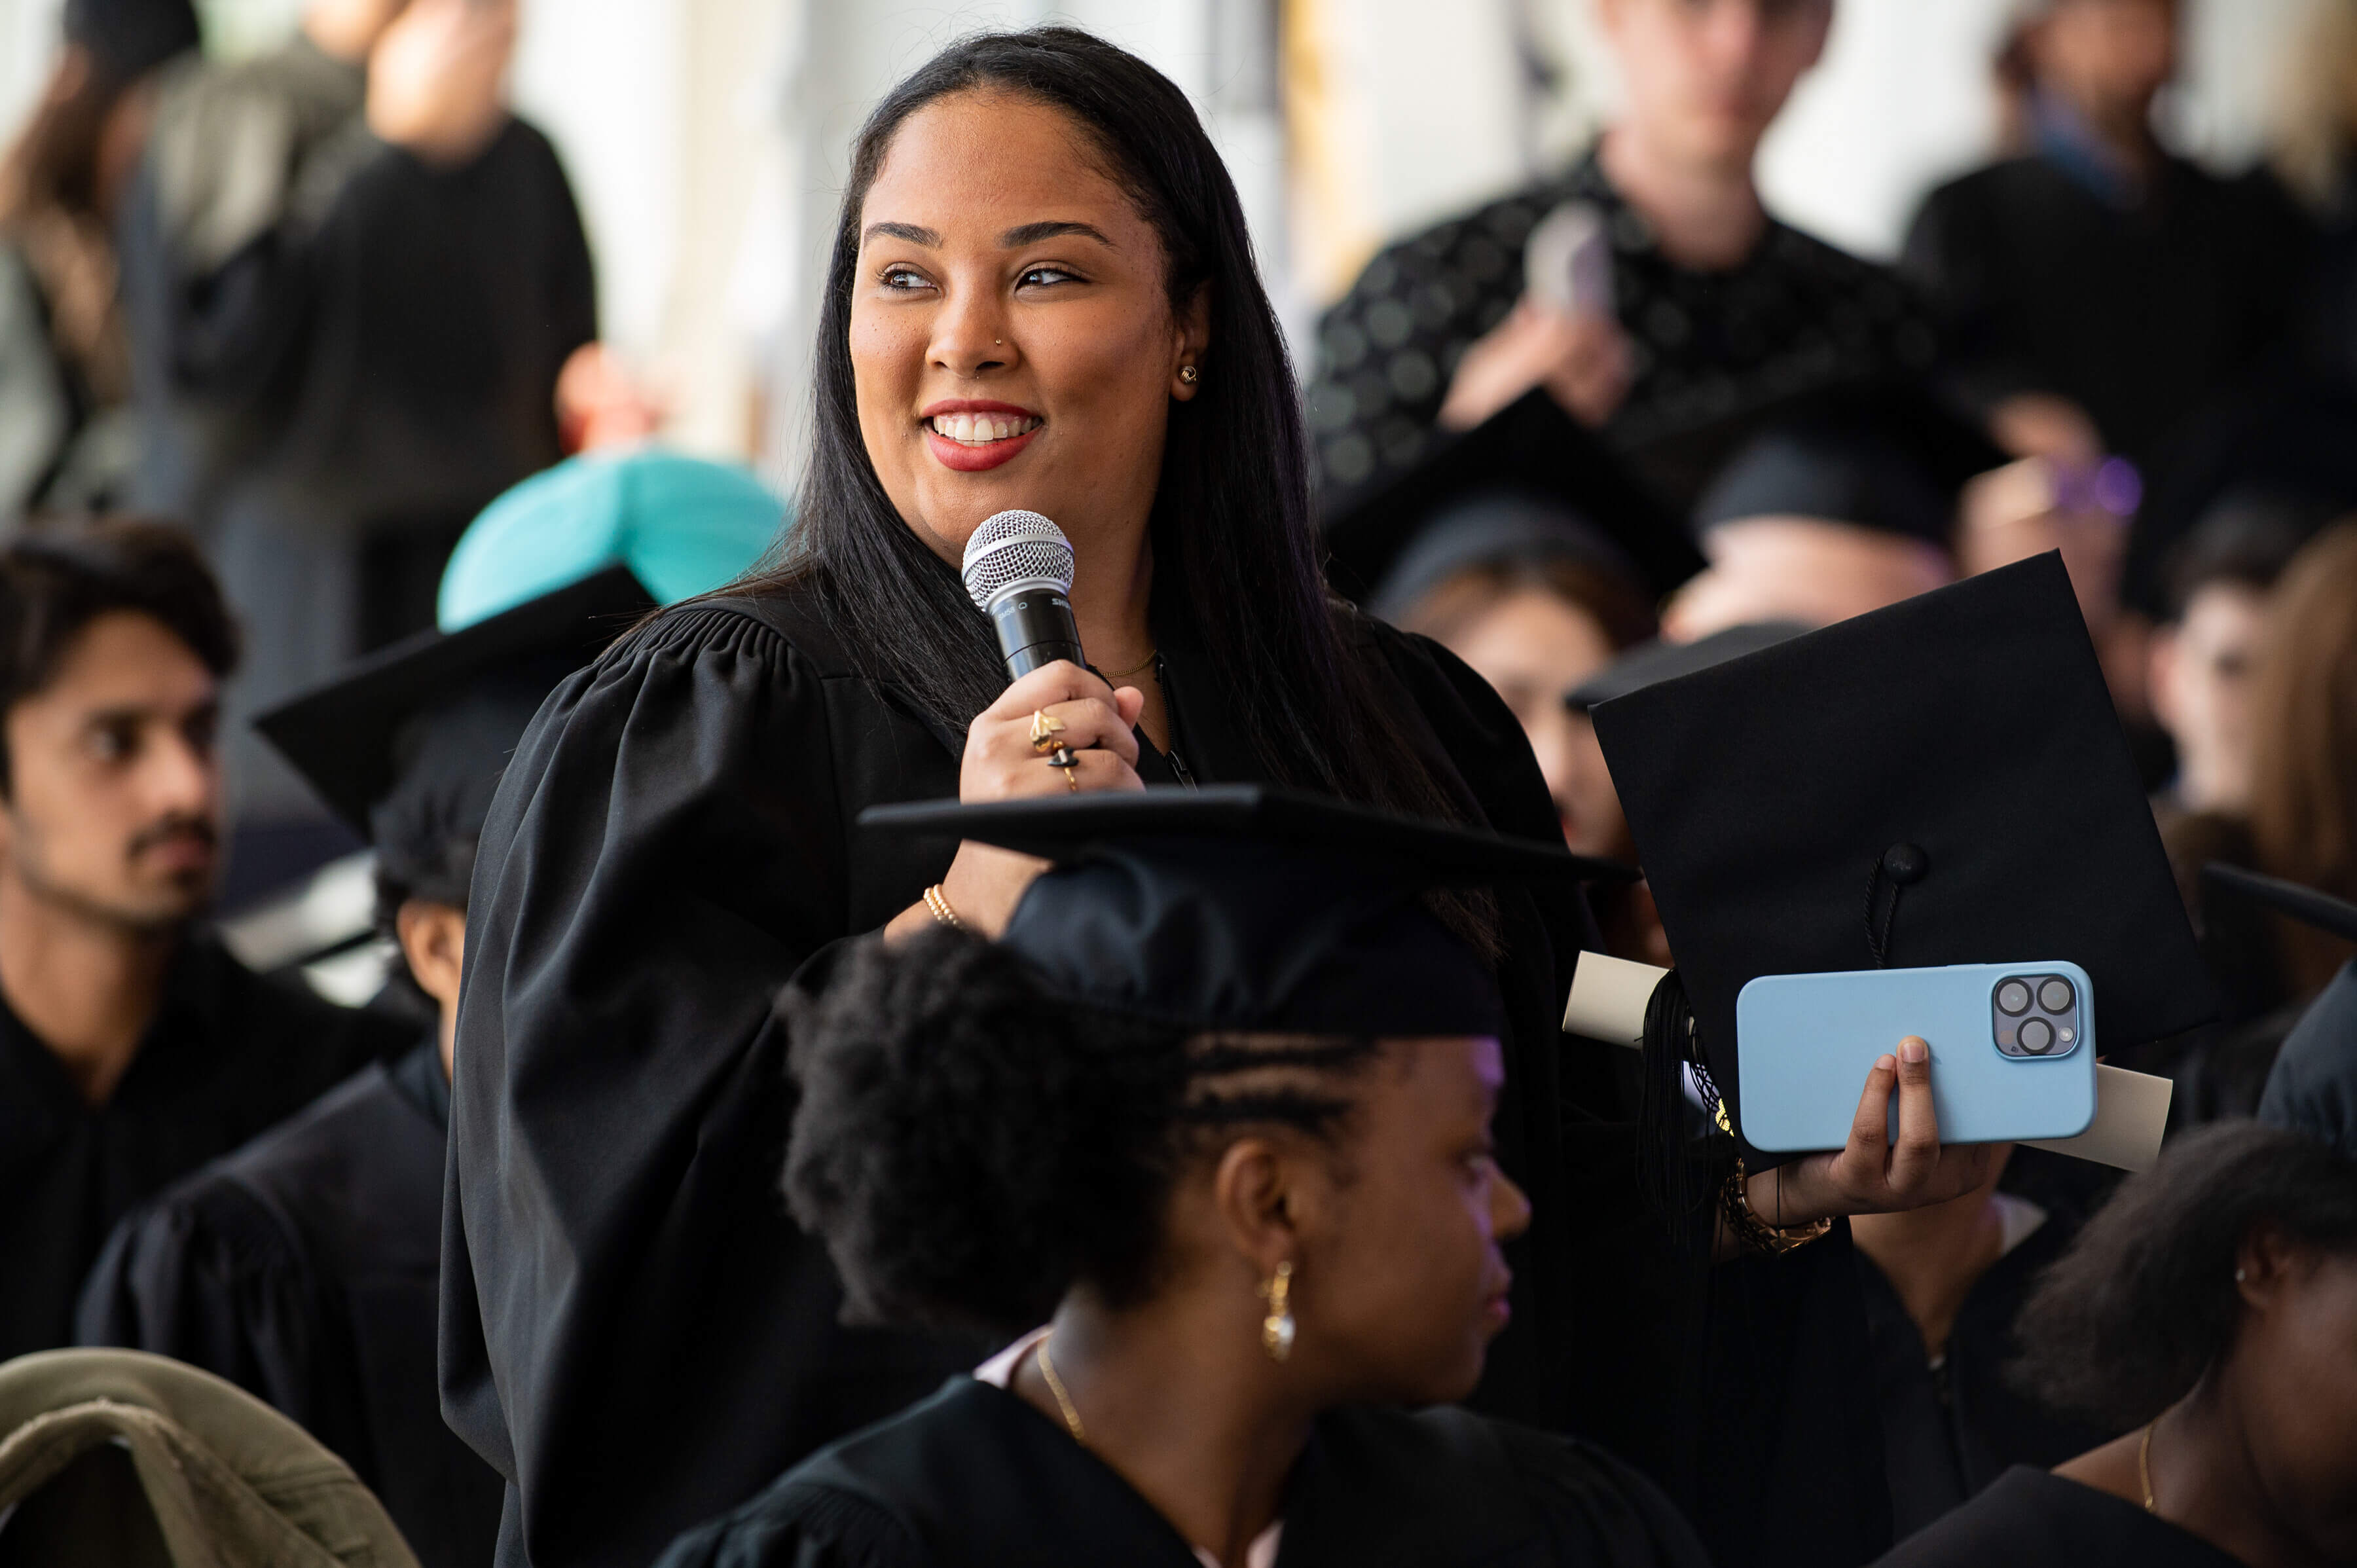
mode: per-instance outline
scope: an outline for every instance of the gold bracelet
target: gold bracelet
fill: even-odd
[[[936,884],[927,888],[923,895],[923,902],[937,924],[950,929],[963,929],[963,923],[947,899],[942,884]]]
[[[1739,1158],[1722,1192],[1721,1208],[1735,1239],[1749,1251],[1781,1256],[1826,1234],[1833,1225],[1830,1217],[1823,1217],[1803,1225],[1782,1228],[1769,1225],[1749,1206],[1746,1186],[1747,1173]]]

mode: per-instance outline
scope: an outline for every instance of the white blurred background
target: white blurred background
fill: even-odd
[[[1583,143],[1616,91],[1583,0],[528,0],[513,91],[520,110],[554,138],[580,195],[598,263],[604,336],[671,399],[673,441],[692,450],[750,457],[784,482],[795,467],[814,291],[851,136],[866,105],[892,81],[964,31],[1062,18],[1091,28],[1146,57],[1190,92],[1224,149],[1254,227],[1265,271],[1299,346],[1317,314],[1378,243],[1559,164]],[[1987,59],[2017,0],[1841,0],[1830,51],[1769,141],[1763,177],[1771,201],[1786,219],[1867,255],[1889,255],[1920,194],[1986,155],[1994,127]],[[2169,115],[2174,145],[2226,169],[2255,156],[2284,49],[2312,0],[2189,0],[2191,47],[2184,81]],[[0,0],[0,134],[11,133],[46,72],[59,0]],[[269,46],[292,29],[302,0],[201,0],[210,52],[230,56]]]

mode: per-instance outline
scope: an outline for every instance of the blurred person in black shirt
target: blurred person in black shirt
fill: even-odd
[[[1384,249],[1323,320],[1308,409],[1326,506],[1329,512],[1360,488],[1393,478],[1422,456],[1440,430],[1471,428],[1539,385],[1625,456],[1663,500],[1683,514],[1742,441],[1810,395],[1926,371],[1937,349],[1929,323],[1893,274],[1779,222],[1764,209],[1752,175],[1758,147],[1797,81],[1820,58],[1832,19],[1832,0],[1600,0],[1599,16],[1628,83],[1628,111],[1568,172]],[[1567,203],[1593,209],[1609,247],[1609,299],[1562,306],[1525,293],[1526,257],[1534,228]]]
[[[106,523],[72,536],[21,538],[0,555],[0,1359],[67,1344],[75,1295],[110,1227],[132,1204],[268,1126],[406,1036],[406,1029],[265,982],[244,969],[198,923],[214,887],[221,833],[221,783],[215,746],[220,683],[235,663],[236,631],[204,566],[183,533],[156,524]]]
[[[194,522],[250,630],[252,666],[232,706],[246,714],[330,674],[351,656],[428,626],[443,564],[464,525],[500,492],[563,456],[556,393],[563,367],[597,335],[592,262],[568,182],[548,139],[508,113],[504,85],[517,27],[514,0],[313,0],[297,38],[274,53],[234,64],[195,67],[167,81],[122,241],[144,442],[140,504]],[[317,810],[284,764],[242,741],[233,757],[245,817],[309,816]]]
[[[1908,234],[1902,267],[1937,307],[1954,381],[2011,452],[2082,464],[2118,452],[2149,474],[2169,466],[2189,424],[2289,338],[2313,245],[2310,232],[2278,186],[2262,175],[2225,180],[2167,152],[2153,131],[2153,102],[2178,70],[2179,17],[2177,0],[2039,0],[2008,54],[2027,73],[2024,151],[1944,185],[1927,197]],[[2124,589],[2131,607],[2152,609],[2165,541],[2146,528],[2131,544]]]

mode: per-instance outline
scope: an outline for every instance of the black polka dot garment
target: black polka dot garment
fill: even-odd
[[[1627,398],[1602,432],[1609,443],[1632,457],[1682,510],[1708,478],[1685,455],[1665,467],[1642,461],[1651,447],[1693,448],[1696,434],[1741,425],[1788,401],[1893,376],[1913,379],[1932,367],[1937,343],[1927,315],[1894,274],[1774,221],[1747,262],[1728,272],[1703,274],[1678,268],[1661,253],[1644,220],[1615,191],[1591,152],[1564,177],[1506,198],[1382,251],[1321,322],[1308,411],[1322,489],[1330,497],[1361,491],[1410,467],[1426,453],[1449,381],[1467,349],[1506,317],[1524,290],[1524,246],[1533,227],[1561,203],[1586,200],[1604,213],[1612,246],[1616,312],[1634,348],[1634,380]]]

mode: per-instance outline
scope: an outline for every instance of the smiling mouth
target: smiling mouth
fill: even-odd
[[[924,426],[933,434],[965,446],[981,447],[1029,434],[1044,425],[1044,419],[1035,415],[1022,415],[963,413],[937,415],[924,421]]]

